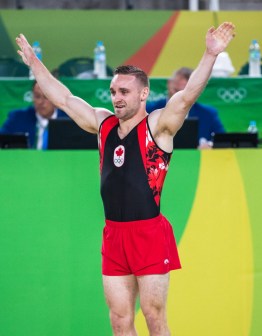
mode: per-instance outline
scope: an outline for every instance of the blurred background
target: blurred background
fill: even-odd
[[[77,0],[73,1],[65,0],[47,0],[43,2],[30,0],[2,0],[0,4],[1,8],[24,9],[42,9],[46,8],[55,9],[126,9],[130,10],[135,9],[150,9],[155,10],[159,9],[168,10],[185,10],[190,9],[190,6],[194,5],[203,10],[211,8],[215,6],[222,10],[259,10],[262,8],[262,4],[261,0],[254,0],[250,1],[240,0],[219,0],[221,1],[205,0],[194,1],[186,0],[110,0],[112,1],[104,0]]]
[[[78,76],[77,71],[67,74],[72,64],[66,63],[73,59],[93,59],[96,42],[102,40],[106,50],[106,63],[109,69],[108,76],[112,75],[112,70],[120,64],[134,64],[145,70],[151,79],[151,94],[148,100],[153,100],[166,95],[166,79],[172,75],[174,71],[182,66],[195,68],[204,50],[206,30],[213,25],[217,26],[224,21],[233,21],[236,26],[236,37],[227,50],[233,69],[226,81],[219,78],[211,79],[200,100],[217,108],[227,131],[246,131],[250,120],[256,120],[259,130],[262,126],[259,107],[261,107],[260,78],[246,78],[248,74],[249,47],[252,40],[262,41],[262,13],[258,8],[262,5],[262,1],[219,1],[202,1],[181,2],[181,8],[193,6],[195,10],[181,9],[165,9],[178,5],[179,1],[156,1],[132,2],[132,10],[122,10],[131,7],[122,1],[109,2],[105,1],[77,1],[71,2],[55,1],[45,2],[40,9],[38,2],[18,2],[24,10],[17,9],[17,2],[0,2],[11,9],[2,9],[0,13],[0,30],[1,38],[0,61],[3,60],[3,65],[0,69],[6,70],[6,59],[10,58],[20,62],[15,41],[16,36],[22,32],[31,44],[38,40],[42,51],[41,57],[47,68],[57,74],[75,94],[95,105],[112,109],[108,87],[109,81],[89,82],[85,85],[80,81],[71,80]],[[0,97],[0,126],[10,109],[30,105],[30,81],[25,81],[29,70],[24,68],[25,74],[17,80],[11,81],[11,74],[0,82],[0,89],[2,93]],[[195,9],[203,6],[209,9],[210,4],[219,6],[219,10]],[[66,9],[66,3],[75,9]],[[144,9],[142,3],[148,9]]]

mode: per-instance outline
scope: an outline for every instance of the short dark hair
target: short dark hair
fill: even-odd
[[[194,70],[194,69],[186,67],[182,67],[180,68],[174,72],[173,76],[169,79],[173,79],[173,78],[178,75],[188,80],[189,80],[189,79],[191,75]]]
[[[130,65],[121,65],[114,70],[114,75],[120,74],[127,75],[132,75],[136,77],[141,83],[144,87],[149,87],[149,79],[146,73],[141,69],[137,67]]]

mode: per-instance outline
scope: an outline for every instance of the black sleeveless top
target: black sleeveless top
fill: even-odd
[[[117,221],[129,221],[149,219],[157,216],[160,212],[160,196],[166,174],[171,156],[171,153],[164,152],[156,145],[151,136],[147,121],[147,117],[140,122],[137,126],[133,128],[125,138],[120,139],[117,131],[119,124],[118,119],[113,115],[104,120],[100,127],[99,134],[100,165],[101,177],[101,194],[104,206],[105,215],[106,219]]]

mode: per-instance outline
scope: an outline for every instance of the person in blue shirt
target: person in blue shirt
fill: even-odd
[[[219,117],[217,110],[213,107],[195,102],[191,108],[189,112],[187,117],[191,117],[198,118],[199,124],[199,149],[211,147],[212,133],[224,133],[225,129]],[[155,101],[147,102],[146,109],[148,113],[158,109],[164,108],[169,98],[173,96],[175,93],[184,89],[193,71],[194,70],[186,67],[181,67],[183,68],[178,69],[168,81],[167,84],[168,97]]]
[[[68,116],[62,111],[56,108],[54,104],[48,100],[41,90],[37,82],[34,82],[32,87],[33,95],[33,105],[26,108],[13,110],[8,114],[7,118],[0,129],[0,133],[3,134],[28,133],[29,137],[29,144],[30,148],[43,149],[47,149],[48,141],[48,125],[49,119],[64,118],[68,118]]]

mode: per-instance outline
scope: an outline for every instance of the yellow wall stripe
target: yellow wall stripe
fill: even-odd
[[[191,12],[181,11],[179,17],[170,33],[170,34],[154,66],[151,71],[150,76],[155,77],[170,76],[178,68],[184,66],[195,68],[197,65],[194,60],[200,60],[205,48],[205,36],[208,28],[214,24],[213,19],[212,12],[205,11],[193,13]]]
[[[247,204],[239,168],[233,150],[216,150],[212,151],[201,151],[201,164],[199,182],[195,200],[190,217],[179,247],[183,268],[179,271],[172,272],[168,304],[168,320],[172,335],[181,336],[233,336],[248,335],[250,327],[252,310],[253,276],[253,262],[250,226]],[[140,310],[137,315],[136,324],[139,336],[148,335],[143,317]]]

